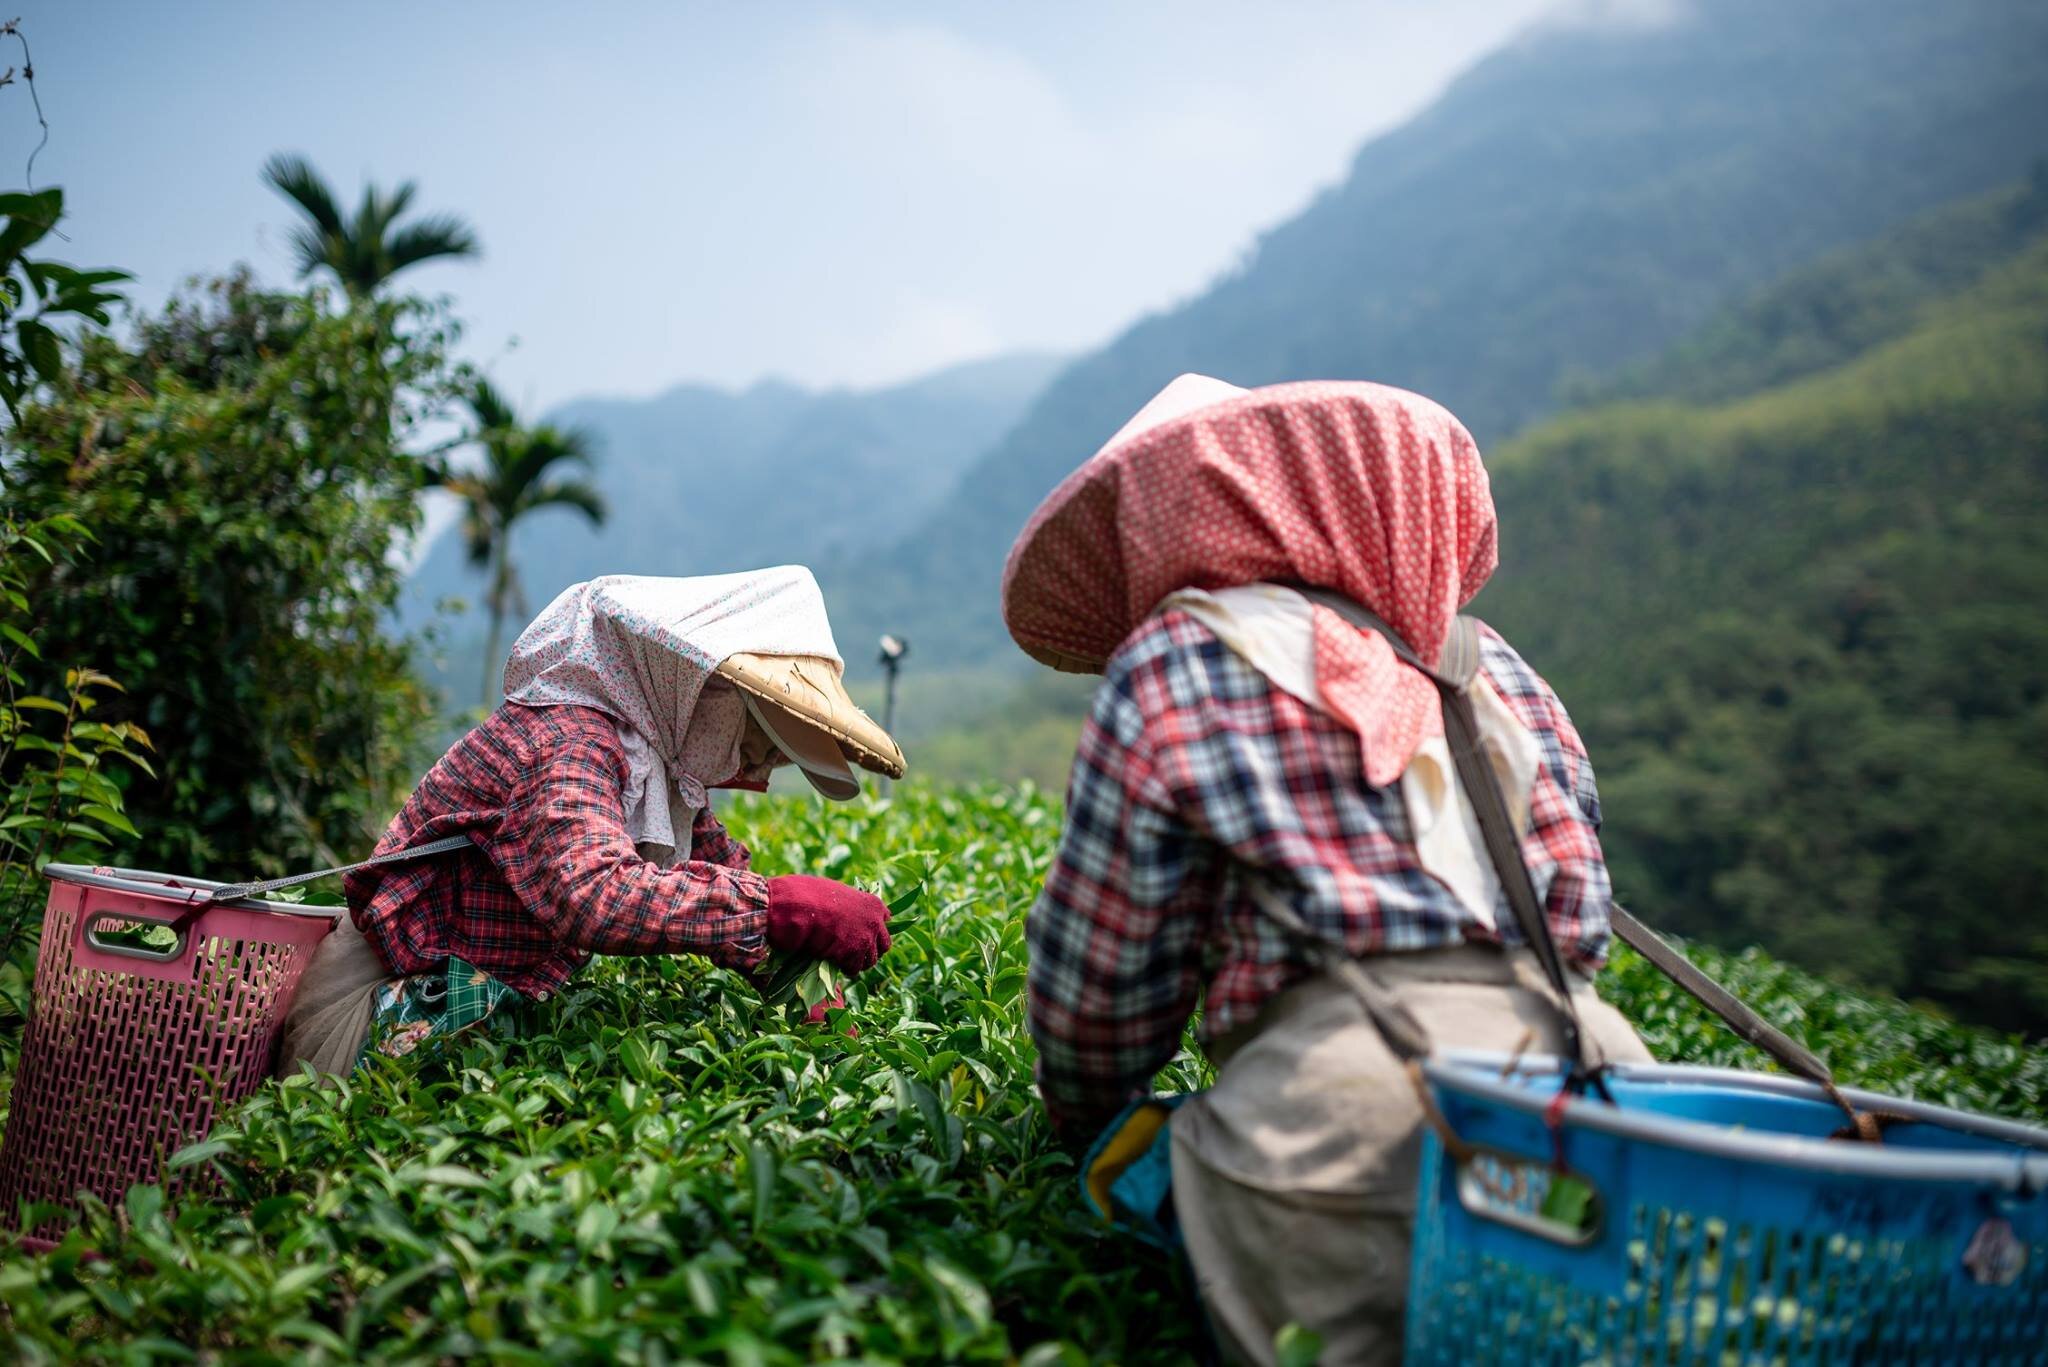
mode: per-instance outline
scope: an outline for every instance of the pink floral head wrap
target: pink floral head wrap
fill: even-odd
[[[1094,673],[1167,594],[1182,588],[1220,589],[1268,581],[1330,588],[1366,605],[1402,634],[1424,660],[1435,662],[1457,612],[1487,580],[1497,563],[1496,523],[1486,474],[1473,438],[1451,413],[1421,395],[1365,382],[1303,382],[1245,391],[1201,376],[1182,376],[1054,491],[1028,520],[1008,558],[1002,588],[1005,623],[1026,653],[1058,669]],[[1435,685],[1399,662],[1382,638],[1359,632],[1320,606],[1315,611],[1317,685],[1332,712],[1359,733],[1369,782],[1381,787],[1395,781],[1423,742],[1443,730]]]

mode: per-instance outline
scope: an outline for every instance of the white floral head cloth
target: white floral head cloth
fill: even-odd
[[[619,723],[629,769],[625,798],[627,828],[634,841],[665,861],[687,858],[694,813],[708,804],[707,788],[735,775],[747,713],[741,693],[731,687],[705,688],[725,659],[739,653],[820,657],[841,664],[820,591],[809,570],[796,565],[742,573],[686,578],[607,576],[565,589],[515,640],[505,671],[505,700],[530,706],[581,705],[601,710]]]

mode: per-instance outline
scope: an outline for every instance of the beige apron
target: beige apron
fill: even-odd
[[[347,1075],[354,1067],[370,1030],[376,989],[397,978],[345,913],[336,929],[320,942],[302,977],[282,1028],[276,1074],[279,1078],[298,1074],[301,1062],[310,1062],[318,1074]]]
[[[1272,1364],[1274,1334],[1292,1322],[1321,1336],[1323,1365],[1388,1363],[1400,1360],[1422,1117],[1409,1076],[1353,992],[1325,973],[1283,993],[1239,1039],[1222,1042],[1218,1084],[1177,1109],[1170,1126],[1174,1204],[1198,1284],[1223,1351],[1234,1361]],[[1528,1038],[1532,1052],[1558,1053],[1562,1045],[1555,1002],[1532,952],[1472,946],[1373,958],[1364,964],[1389,998],[1407,1010],[1435,1047],[1513,1051]],[[1650,1055],[1626,1021],[1582,980],[1572,990],[1589,1054],[1614,1062],[1648,1061]]]

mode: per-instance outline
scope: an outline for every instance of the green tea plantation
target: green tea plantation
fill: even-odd
[[[136,1187],[116,1209],[93,1209],[54,1254],[0,1261],[0,1349],[13,1361],[332,1361],[370,1354],[395,1361],[877,1362],[950,1360],[1039,1363],[1184,1361],[1193,1341],[1183,1288],[1140,1247],[1094,1223],[1076,1198],[1073,1161],[1050,1143],[1031,1088],[1032,1050],[1022,1023],[1023,919],[1056,842],[1058,805],[1031,790],[912,788],[838,809],[775,797],[741,801],[728,816],[764,871],[808,870],[864,883],[900,906],[894,952],[851,988],[848,1012],[818,1029],[698,960],[603,961],[536,1017],[529,1035],[376,1064],[341,1086],[271,1085],[173,1160],[209,1190],[167,1202],[161,1188]],[[1865,1001],[1759,956],[1702,955],[1707,965],[1859,1084],[2030,1119],[2048,1110],[2048,1062],[2040,1052],[1896,1004]],[[1763,1066],[1645,964],[1625,959],[1606,987],[1663,1058]],[[1203,1069],[1186,1053],[1160,1085],[1197,1085]]]

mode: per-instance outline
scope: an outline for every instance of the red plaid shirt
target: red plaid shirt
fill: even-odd
[[[424,777],[377,847],[380,853],[458,833],[469,833],[477,847],[349,875],[344,889],[356,923],[394,972],[408,974],[438,969],[452,955],[486,971],[524,995],[544,1001],[597,953],[620,955],[699,953],[724,966],[751,969],[765,956],[766,881],[748,870],[748,853],[707,810],[696,818],[691,861],[665,870],[640,858],[625,827],[622,796],[627,769],[617,724],[598,710],[579,706],[529,707],[508,703],[454,745]]]
[[[1070,1136],[1092,1135],[1170,1059],[1201,996],[1204,1041],[1251,1021],[1264,1002],[1311,971],[1287,938],[1249,899],[1244,878],[1267,876],[1309,926],[1360,955],[1421,950],[1492,938],[1419,863],[1399,790],[1373,790],[1365,781],[1358,738],[1341,724],[1280,690],[1191,616],[1170,610],[1143,623],[1110,660],[1079,743],[1061,846],[1028,922],[1030,1026],[1039,1050],[1039,1083],[1055,1125]],[[1611,890],[1598,841],[1599,801],[1586,750],[1555,694],[1495,632],[1484,629],[1481,667],[1542,749],[1523,853],[1562,952],[1590,972],[1605,960]],[[1520,940],[1504,898],[1494,917],[1504,939]]]

